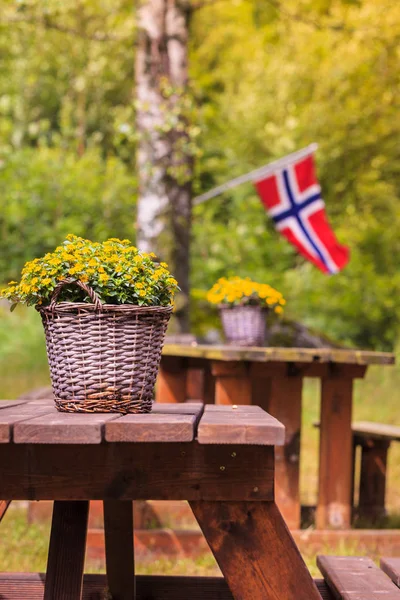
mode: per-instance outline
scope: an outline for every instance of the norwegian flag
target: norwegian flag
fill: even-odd
[[[267,211],[274,221],[276,227],[300,253],[317,266],[321,271],[331,274],[339,272],[347,263],[349,259],[349,249],[339,244],[327,220],[324,203],[321,197],[321,190],[316,176],[313,155],[309,155],[277,169],[273,174],[254,181],[256,188]]]

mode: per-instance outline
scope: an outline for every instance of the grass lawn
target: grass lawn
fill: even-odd
[[[26,390],[49,384],[48,370],[40,319],[34,310],[28,311],[21,310],[18,317],[0,309],[0,398],[15,398]],[[41,525],[27,525],[26,512],[14,509],[8,512],[1,525],[2,531],[0,542],[0,560],[1,570],[18,571],[45,571],[48,540],[48,527]],[[367,420],[400,425],[400,352],[397,366],[370,367],[364,380],[357,380],[353,419],[358,420]],[[305,382],[303,413],[303,425],[301,447],[301,496],[302,504],[312,505],[316,504],[317,483],[318,431],[311,424],[319,418],[319,381],[310,379]],[[202,575],[219,573],[212,556],[196,560],[163,560],[138,563],[138,573],[198,574]],[[400,444],[393,444],[389,454],[387,506],[392,516],[387,525],[394,528],[399,525],[400,505]],[[315,555],[304,556],[314,575],[318,574],[315,564]],[[354,554],[354,547],[345,545],[340,550],[340,554]],[[87,564],[87,572],[98,572],[98,565]]]

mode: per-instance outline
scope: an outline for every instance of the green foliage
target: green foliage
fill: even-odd
[[[237,274],[268,282],[282,291],[288,302],[288,314],[341,341],[365,347],[390,349],[399,335],[400,305],[396,300],[400,292],[400,280],[398,270],[400,213],[399,154],[399,68],[397,39],[400,33],[400,8],[388,0],[366,0],[362,2],[319,2],[301,1],[273,2],[276,14],[263,13],[261,3],[248,0],[228,4],[220,2],[198,13],[193,26],[192,74],[202,99],[204,124],[201,142],[204,155],[198,166],[198,193],[316,140],[320,145],[316,160],[329,217],[339,240],[350,246],[352,256],[349,266],[339,275],[326,277],[298,256],[274,230],[251,186],[243,186],[196,208],[194,226],[195,242],[193,280],[195,287],[210,286],[217,276]]]
[[[176,280],[169,273],[164,262],[160,264],[154,261],[155,255],[142,253],[127,240],[112,238],[102,243],[97,243],[69,234],[66,240],[52,252],[26,263],[22,271],[21,283],[11,282],[2,292],[2,296],[15,304],[20,302],[29,305],[48,305],[59,282],[67,283],[59,295],[60,300],[70,302],[91,302],[84,288],[79,283],[89,286],[104,304],[129,304],[141,306],[167,306],[171,304],[174,295],[178,288]]]
[[[44,147],[35,149],[26,148],[16,152],[4,159],[0,172],[0,192],[1,200],[0,223],[0,280],[4,281],[17,278],[22,267],[26,261],[44,254],[63,240],[69,232],[73,231],[78,235],[85,235],[100,241],[116,235],[122,238],[131,237],[135,215],[134,201],[136,190],[136,179],[117,157],[102,158],[99,151],[95,149],[87,150],[81,158],[70,151]]]
[[[390,0],[228,0],[208,4],[194,13],[191,25],[191,92],[165,90],[166,134],[174,136],[175,157],[170,175],[185,183],[184,155],[197,160],[195,187],[197,194],[314,141],[318,142],[317,166],[329,217],[340,241],[350,246],[352,256],[349,266],[340,274],[328,278],[304,261],[274,229],[251,185],[245,185],[193,209],[192,287],[206,291],[219,277],[237,275],[269,283],[287,297],[287,315],[346,343],[365,347],[390,349],[398,337],[400,320],[398,259],[400,242],[396,232],[400,226],[399,65],[400,6]],[[0,179],[0,280],[15,278],[25,261],[42,255],[59,243],[69,231],[100,241],[110,237],[133,238],[136,185],[134,158],[138,138],[135,126],[134,77],[136,27],[134,10],[129,0],[73,0],[63,4],[56,0],[0,0],[0,51],[3,59],[0,71]],[[192,90],[201,110],[199,116],[191,100]],[[203,318],[195,308],[193,319]]]

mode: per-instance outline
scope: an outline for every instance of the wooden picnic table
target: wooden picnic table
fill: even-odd
[[[352,481],[352,433],[351,426],[354,380],[364,376],[369,365],[392,365],[395,361],[394,354],[388,353],[342,349],[264,348],[231,347],[194,344],[165,344],[157,388],[157,401],[162,402],[181,402],[188,398],[196,398],[207,403],[257,405],[267,411],[285,425],[286,431],[285,445],[276,450],[276,501],[290,529],[300,529],[300,505],[299,486],[301,419],[303,381],[305,377],[313,377],[321,379],[320,408],[320,424],[319,478],[316,526],[320,529],[332,528],[347,529],[351,525]]]
[[[153,413],[142,415],[94,414],[70,414],[57,412],[52,400],[40,400],[0,402],[0,496],[3,508],[11,500],[54,500],[54,507],[44,595],[45,600],[76,600],[81,599],[89,501],[102,500],[104,505],[107,577],[109,592],[114,600],[132,600],[135,596],[132,501],[142,499],[167,500],[188,500],[229,587],[233,600],[320,600],[320,596],[277,507],[274,498],[274,446],[284,443],[284,427],[259,407],[205,406],[201,403],[155,404]],[[200,578],[193,585],[193,578],[174,578],[172,583],[165,582],[165,596],[160,591],[160,579],[146,578],[146,593],[140,592],[138,598],[217,598],[219,583]],[[42,597],[40,590],[44,577],[32,578],[31,574],[12,576],[0,575],[1,598]]]

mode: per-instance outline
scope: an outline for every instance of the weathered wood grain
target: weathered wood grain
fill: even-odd
[[[265,348],[255,347],[215,346],[199,344],[195,346],[179,344],[165,344],[162,356],[203,358],[211,360],[226,361],[239,361],[262,362],[276,361],[280,362],[337,363],[368,365],[373,364],[395,364],[395,355],[391,353],[341,349],[278,348],[267,347]]]
[[[246,600],[320,600],[320,595],[292,538],[274,502],[190,502],[193,511],[235,599]]]
[[[284,444],[285,432],[283,425],[273,417],[258,407],[242,407],[238,409],[233,406],[221,406],[207,405],[202,416],[198,426],[197,439],[200,444],[234,444],[280,445]]]
[[[113,600],[132,600],[136,599],[135,592],[134,540],[133,537],[133,507],[132,502],[126,501],[104,501],[104,525],[107,579],[109,591]]]
[[[21,421],[48,413],[52,411],[52,407],[33,405],[29,403],[24,403],[17,406],[11,406],[0,410],[0,444],[9,443],[13,437],[13,429],[16,424]]]
[[[234,600],[232,595],[223,577],[155,576],[138,576],[137,578],[137,593],[136,600]],[[43,595],[45,575],[34,573],[0,573],[0,597],[4,600],[43,600]],[[105,597],[107,582],[105,575],[93,575],[89,574],[84,576],[82,600],[99,600]],[[333,600],[331,594],[323,581],[315,580],[323,600]]]
[[[252,389],[249,368],[248,364],[237,362],[219,362],[211,362],[211,372],[215,382],[215,403],[221,405],[229,405],[233,404],[242,405],[250,405],[252,402]]]
[[[119,418],[120,414],[104,414],[98,413],[92,414],[70,413],[60,413],[55,407],[47,410],[46,414],[17,422],[14,426],[13,438],[15,443],[48,444],[100,444],[103,438],[103,430],[105,423]],[[25,406],[32,407],[32,402]]]
[[[394,584],[398,587],[400,587],[400,558],[382,558],[380,562],[381,569],[388,575]]]
[[[396,600],[400,599],[400,591],[390,580],[374,563],[371,559],[364,557],[349,557],[317,556],[317,564],[333,594],[337,600],[383,600]]]
[[[44,600],[80,600],[82,589],[85,551],[86,543],[88,513],[89,509],[89,502],[54,502],[53,515],[46,578]]]
[[[273,447],[245,445],[202,445],[195,442],[183,443],[138,443],[134,445],[119,443],[66,445],[58,444],[0,444],[0,476],[3,497],[8,499],[49,500],[57,499],[94,500],[112,499],[131,500],[137,499],[172,500],[214,500],[223,499],[242,500],[252,499],[273,500],[274,470]]]
[[[321,396],[320,454],[319,469],[319,486],[316,519],[318,529],[337,528],[345,529],[350,527],[351,517],[352,485],[353,468],[352,463],[352,432],[351,427],[353,380],[333,377],[322,379]]]
[[[199,416],[195,414],[180,415],[176,414],[145,414],[143,415],[126,415],[117,420],[106,424],[105,429],[105,439],[110,442],[189,442],[194,439],[195,431],[195,426]]]

